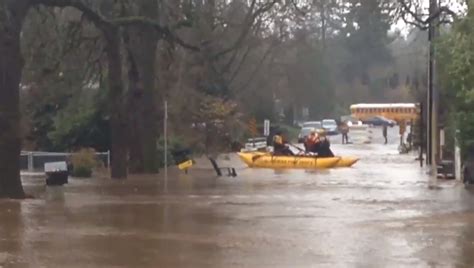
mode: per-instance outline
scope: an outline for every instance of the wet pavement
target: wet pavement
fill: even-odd
[[[235,157],[220,161],[221,165],[237,167],[239,176],[235,178],[225,177],[218,178],[203,168],[203,163],[187,175],[171,170],[165,191],[163,178],[155,176],[133,177],[126,181],[112,181],[101,177],[87,180],[72,179],[65,187],[45,187],[41,179],[24,177],[25,189],[35,195],[35,199],[20,201],[0,201],[0,267],[237,267],[474,267],[474,193],[457,182],[432,179],[419,167],[414,155],[398,155],[396,130],[392,129],[391,144],[382,146],[378,136],[371,145],[339,145],[335,139],[333,149],[337,154],[359,156],[362,160],[352,168],[316,171],[248,169]]]

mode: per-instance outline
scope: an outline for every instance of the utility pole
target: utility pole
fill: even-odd
[[[167,191],[168,173],[168,129],[167,131],[168,125],[168,103],[166,99],[164,102],[164,120],[163,124],[164,128],[164,173],[164,185],[165,191]]]
[[[431,19],[429,22],[429,63],[428,73],[427,108],[427,147],[427,165],[430,166],[432,171],[436,170],[438,150],[438,101],[437,76],[434,42],[437,34],[438,19]],[[438,10],[438,0],[430,0],[429,11],[430,17]]]

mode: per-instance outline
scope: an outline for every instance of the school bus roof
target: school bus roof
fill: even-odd
[[[417,105],[414,103],[361,103],[357,104],[354,104],[350,106],[351,109],[356,108],[416,108]]]

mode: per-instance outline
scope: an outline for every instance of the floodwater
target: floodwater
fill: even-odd
[[[73,179],[65,187],[45,187],[41,178],[24,178],[26,191],[35,195],[35,199],[20,201],[0,201],[0,267],[276,267],[474,267],[474,192],[454,181],[437,180],[429,177],[424,169],[420,169],[414,155],[398,155],[396,129],[392,129],[390,145],[382,145],[378,137],[372,145],[332,145],[337,154],[361,156],[361,160],[354,168],[320,171],[247,169],[234,156],[220,161],[221,165],[237,167],[238,177],[217,177],[203,168],[207,163],[201,163],[187,175],[171,170],[166,189],[162,177],[135,177],[125,181],[113,181],[103,178],[83,180]]]

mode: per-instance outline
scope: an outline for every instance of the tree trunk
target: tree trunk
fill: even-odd
[[[27,1],[21,0],[3,0],[0,4],[0,198],[24,198],[25,194],[21,183],[19,162],[20,162],[21,141],[20,132],[19,87],[21,81],[23,62],[20,47],[20,35],[23,21],[28,9]]]
[[[130,28],[130,45],[132,57],[130,67],[135,67],[138,72],[138,83],[130,89],[136,92],[132,92],[135,105],[131,106],[132,110],[130,114],[135,117],[131,122],[137,122],[131,131],[134,137],[130,140],[131,150],[134,153],[130,155],[135,171],[142,171],[145,173],[157,173],[159,169],[158,162],[157,142],[158,138],[158,125],[156,87],[156,49],[159,38],[155,29],[150,26],[142,26]],[[153,19],[157,19],[159,8],[156,1],[151,1],[143,0],[138,2],[140,15]],[[140,109],[133,109],[138,106]],[[142,152],[142,156],[137,154]]]
[[[323,52],[322,54],[325,55],[324,53],[326,48],[326,34],[327,30],[326,21],[326,5],[325,0],[321,0],[320,6],[321,24],[321,36]]]
[[[128,118],[129,118],[130,126],[128,133],[129,149],[129,171],[134,174],[145,173],[144,162],[143,141],[140,134],[144,132],[143,126],[144,126],[142,114],[144,114],[143,109],[143,87],[140,86],[139,75],[136,62],[132,54],[131,48],[127,39],[128,69],[128,78],[129,82],[127,98]]]
[[[158,138],[157,111],[156,107],[157,103],[155,83],[155,60],[157,40],[156,35],[153,29],[151,29],[142,32],[143,47],[144,49],[141,54],[140,60],[139,71],[141,75],[141,80],[144,88],[143,103],[144,112],[143,117],[144,128],[143,137],[144,169],[145,173],[157,173],[159,168],[158,165],[157,140]],[[146,56],[144,52],[150,52]]]
[[[104,33],[106,40],[106,51],[108,63],[108,76],[111,116],[110,120],[111,126],[111,176],[115,179],[123,179],[127,177],[128,157],[127,127],[125,111],[125,106],[123,85],[121,53],[120,52],[121,41],[118,29],[111,26]]]

